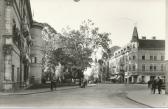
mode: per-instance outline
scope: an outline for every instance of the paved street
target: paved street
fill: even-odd
[[[130,100],[126,97],[126,91],[137,90],[146,88],[146,86],[140,85],[133,85],[135,86],[129,85],[127,86],[119,84],[98,84],[98,85],[91,87],[84,88],[80,88],[64,90],[57,91],[51,92],[42,93],[27,95],[21,95],[5,96],[1,96],[0,99],[0,106],[17,106],[32,107],[41,106],[41,107],[45,106],[68,107],[102,107],[106,108],[115,107],[148,107]]]

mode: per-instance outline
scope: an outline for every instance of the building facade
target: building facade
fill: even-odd
[[[125,46],[115,52],[114,55],[110,61],[110,67],[112,70],[114,74],[122,75],[123,81],[127,82],[128,83],[147,83],[149,80],[154,78],[158,76],[165,78],[166,69],[165,66],[164,62],[165,54],[165,41],[163,40],[156,40],[156,36],[151,39],[146,39],[146,37],[142,37],[142,39],[139,39],[138,33],[137,31],[137,27],[134,27],[134,29],[131,41]]]
[[[39,84],[41,83],[42,75],[42,60],[44,56],[44,45],[45,43],[43,39],[42,38],[42,34],[43,24],[41,23],[35,22],[34,21],[31,29],[31,33],[30,31],[32,38],[32,43],[33,43],[31,47],[31,55],[30,53],[31,57],[30,72],[29,79],[30,77],[30,83],[35,84]]]
[[[30,60],[30,54],[31,40],[30,29],[32,25],[33,20],[32,19],[32,15],[31,11],[30,2],[29,0],[1,0],[0,3],[0,54],[0,62],[1,66],[0,67],[0,89],[3,90],[14,90],[25,86],[29,84],[29,78],[30,66],[29,68]]]

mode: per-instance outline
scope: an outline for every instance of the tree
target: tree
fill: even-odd
[[[94,49],[101,47],[107,51],[107,50],[109,47],[109,41],[110,43],[109,35],[111,34],[107,33],[101,33],[99,32],[99,28],[95,26],[95,24],[90,20],[86,20],[88,21],[83,21],[79,28],[80,29],[74,30],[76,29],[63,29],[63,30],[62,34],[56,32],[50,25],[46,24],[44,24],[43,35],[43,39],[44,39],[46,43],[44,52],[46,59],[44,59],[45,64],[49,64],[49,66],[55,66],[59,63],[60,63],[65,66],[65,68],[74,66],[83,73],[84,70],[88,67],[90,67],[90,63],[92,62],[91,54],[92,54]],[[59,48],[58,45],[61,45]],[[84,74],[79,74],[82,75]]]
[[[88,21],[83,21],[78,30],[70,29],[64,29],[63,33],[61,37],[63,44],[66,49],[64,49],[66,54],[73,60],[72,64],[79,67],[82,71],[86,69],[88,67],[90,67],[90,63],[94,60],[91,59],[91,54],[92,54],[94,49],[101,47],[103,47],[103,49],[107,51],[109,47],[109,42],[111,41],[109,38],[110,33],[101,33],[99,32],[99,28],[95,26],[95,24],[90,20],[86,20]]]
[[[50,74],[51,73],[55,72],[55,66],[58,65],[57,61],[53,60],[54,59],[53,55],[53,51],[57,49],[58,47],[59,49],[60,40],[59,41],[60,34],[58,33],[57,32],[55,29],[48,24],[46,23],[44,23],[43,26],[42,35],[42,39],[43,39],[45,43],[43,48],[43,52],[44,56],[42,60],[43,78],[42,76],[43,80],[47,78],[49,78]]]

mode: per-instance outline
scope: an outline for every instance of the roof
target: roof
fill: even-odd
[[[33,21],[32,29],[33,28],[37,28],[38,26],[39,29],[43,29],[44,26],[43,23],[38,23],[40,22]]]
[[[165,49],[165,40],[144,40],[140,39],[138,40],[139,44],[139,48],[142,49]]]

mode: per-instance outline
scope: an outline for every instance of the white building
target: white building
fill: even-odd
[[[115,52],[110,62],[111,67],[112,67],[115,74],[122,75],[123,73],[126,82],[130,83],[145,82],[145,83],[151,79],[155,78],[157,76],[165,77],[165,71],[166,71],[164,63],[165,51],[165,41],[163,40],[156,40],[156,37],[152,37],[152,39],[146,39],[146,37],[142,37],[142,39],[139,39],[137,29],[137,27],[134,27],[133,35],[132,36],[132,40],[125,46]]]

